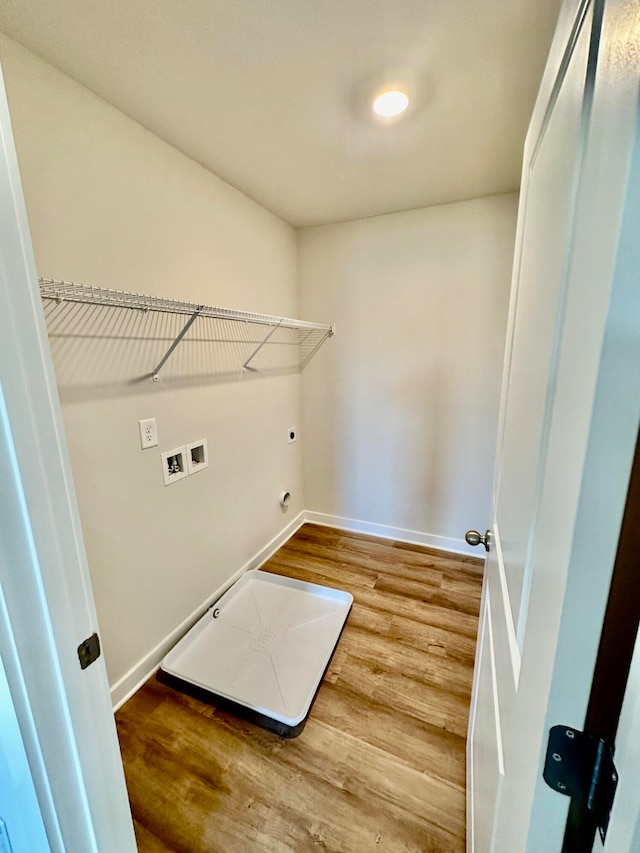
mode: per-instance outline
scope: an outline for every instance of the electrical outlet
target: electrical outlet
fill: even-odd
[[[295,442],[297,439],[297,428],[295,427],[291,427],[288,431],[288,442],[291,443]]]
[[[138,421],[140,436],[141,446],[143,450],[158,445],[157,427],[155,418],[143,420]]]

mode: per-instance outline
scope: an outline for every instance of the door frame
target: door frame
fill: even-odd
[[[614,748],[640,622],[640,598],[637,594],[637,576],[640,547],[640,430],[637,439],[615,562],[583,730],[587,734]],[[592,849],[597,829],[596,812],[588,807],[586,795],[573,797],[569,809],[563,845],[563,853],[580,853]]]
[[[581,200],[581,239],[575,251],[590,258],[593,266],[581,265],[580,292],[576,292],[575,301],[582,300],[583,321],[588,323],[594,307],[589,297],[589,283],[599,277],[608,282],[606,313],[586,452],[558,638],[554,653],[554,675],[550,685],[544,732],[558,724],[582,729],[589,701],[617,556],[637,443],[640,418],[640,291],[637,285],[640,255],[637,233],[640,216],[640,133],[637,125],[640,64],[627,53],[620,62],[620,48],[626,36],[640,28],[640,12],[630,0],[593,0],[597,12],[603,15],[591,127],[585,155],[584,169],[588,188]],[[567,815],[569,799],[551,791],[541,778],[547,743],[542,743],[531,818],[529,844],[547,844],[546,828],[550,825],[550,813]],[[598,208],[612,212],[595,241],[592,223],[598,221]],[[595,610],[585,603],[594,598],[601,602]]]
[[[83,671],[78,661],[77,647],[98,628],[64,428],[37,281],[37,276],[3,80],[0,74],[0,452],[2,515],[0,522],[0,650],[47,836],[52,851],[136,851],[136,846],[103,657]]]
[[[494,827],[495,850],[554,850],[560,847],[570,801],[547,787],[542,777],[548,729],[557,724],[582,729],[592,680],[619,537],[640,419],[640,375],[635,366],[640,363],[640,290],[637,286],[640,252],[636,229],[640,218],[640,134],[636,131],[638,66],[628,51],[620,62],[625,26],[640,29],[640,18],[630,0],[591,0],[596,11],[605,13],[598,61],[606,64],[606,70],[591,86],[593,108],[585,147],[572,248],[566,317],[570,317],[571,337],[559,355],[566,365],[575,364],[582,347],[575,345],[585,331],[598,345],[577,377],[590,408],[581,417],[582,427],[568,453],[559,441],[552,450],[555,472],[579,465],[580,479],[570,497],[573,517],[562,555],[548,550],[537,556],[546,573],[532,581],[530,600],[535,611],[546,607],[544,625],[523,643],[517,705],[506,723],[517,745],[505,760],[516,784],[504,785]],[[527,139],[524,161],[529,163],[574,25],[587,4],[585,0],[565,0]],[[527,182],[525,171],[516,241],[522,241]],[[534,725],[520,726],[518,715],[523,708],[536,708]],[[567,369],[564,388],[575,392],[575,375]],[[573,411],[573,393],[566,393],[566,406]],[[515,307],[512,301],[509,324],[511,329]],[[599,215],[602,210],[611,211],[608,218]]]

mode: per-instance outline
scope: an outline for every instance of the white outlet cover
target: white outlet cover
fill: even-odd
[[[185,478],[188,476],[187,461],[187,453],[185,445],[161,454],[162,467],[164,484],[166,486]],[[172,465],[170,460],[175,460]],[[177,467],[177,471],[171,469]]]
[[[141,445],[143,450],[158,445],[157,427],[155,418],[146,419],[138,421]]]
[[[186,450],[187,469],[189,475],[196,473],[208,467],[208,447],[206,438],[189,443],[185,446]]]
[[[289,444],[290,443],[294,443],[297,439],[297,434],[298,432],[296,427],[294,426],[289,428],[287,434]]]

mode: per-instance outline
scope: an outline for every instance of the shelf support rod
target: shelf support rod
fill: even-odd
[[[152,376],[154,383],[159,380],[159,372],[176,348],[198,316],[199,316],[204,306],[198,306],[172,344],[161,360],[152,372]]]
[[[269,332],[262,341],[245,362],[243,365],[242,370],[244,372],[249,369],[249,364],[255,357],[258,353],[280,326],[283,321],[282,319],[276,324],[278,325],[273,326]]]

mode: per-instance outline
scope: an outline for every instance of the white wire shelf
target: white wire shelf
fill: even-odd
[[[324,342],[329,337],[335,334],[335,326],[328,324],[320,324],[307,321],[224,308],[130,292],[41,277],[39,281],[41,299],[54,300],[57,304],[68,303],[128,309],[144,313],[153,312],[185,316],[189,318],[149,376],[158,381],[160,371],[189,330],[198,318],[209,318],[267,327],[265,335],[253,341],[256,346],[242,365],[243,371],[257,369],[250,364],[279,330],[289,330],[297,335],[297,343],[300,349],[300,365],[304,365]]]

